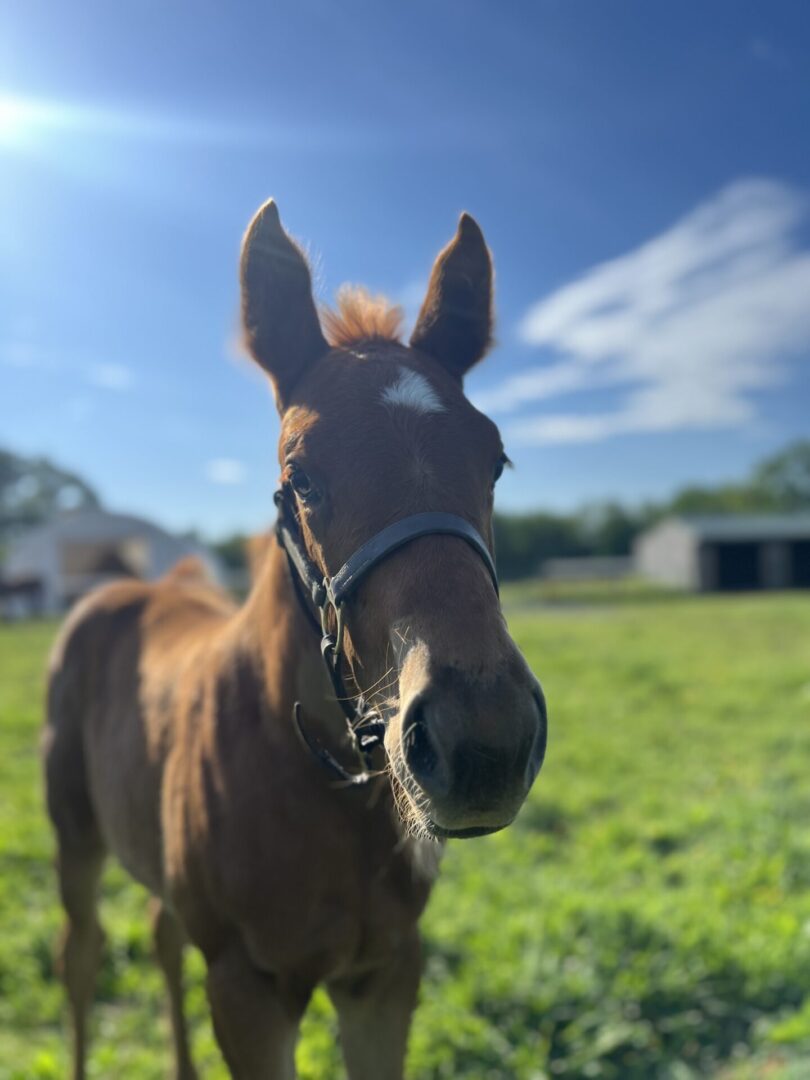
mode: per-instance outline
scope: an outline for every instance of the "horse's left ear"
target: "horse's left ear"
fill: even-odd
[[[455,237],[440,253],[433,266],[427,293],[410,340],[411,346],[431,355],[459,379],[484,356],[491,342],[493,322],[492,305],[493,296],[491,259],[480,227],[468,213],[462,213]]]

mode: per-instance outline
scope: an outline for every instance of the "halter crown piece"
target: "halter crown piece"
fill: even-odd
[[[366,784],[372,777],[372,753],[383,744],[386,726],[384,717],[364,700],[363,695],[349,695],[344,682],[342,660],[343,652],[344,608],[359,585],[371,569],[395,551],[417,538],[428,535],[450,535],[458,537],[471,546],[483,560],[497,594],[498,588],[497,574],[491,553],[477,530],[460,516],[442,512],[427,512],[408,516],[379,531],[354,552],[332,577],[324,576],[307,552],[297,519],[294,497],[286,485],[274,493],[274,501],[278,509],[276,536],[287,557],[295,592],[310,622],[321,633],[321,652],[337,702],[344,713],[352,746],[365,768],[359,773],[350,772],[325,748],[314,742],[303,726],[300,702],[295,702],[293,710],[294,726],[304,745],[324,767],[351,785]],[[334,613],[335,631],[328,629],[330,611]],[[319,620],[313,613],[310,602],[318,612]]]

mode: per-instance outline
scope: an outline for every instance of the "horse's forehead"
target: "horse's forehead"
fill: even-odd
[[[456,406],[463,408],[465,400],[459,386],[434,364],[426,363],[423,357],[403,347],[366,351],[361,345],[355,350],[333,357],[327,357],[307,386],[310,404],[325,417],[335,413],[336,406],[346,420],[360,423],[377,417],[383,422],[395,411],[403,410],[415,414],[427,415],[453,412]]]
[[[343,452],[355,457],[362,450],[374,455],[396,456],[417,445],[421,452],[449,453],[454,449],[472,452],[471,442],[476,445],[489,442],[482,427],[492,427],[468,402],[458,381],[429,359],[402,346],[365,350],[361,344],[357,349],[327,356],[309,376],[299,390],[299,409],[294,410],[294,434],[302,438],[311,451],[319,453],[326,448],[331,457],[340,458]]]

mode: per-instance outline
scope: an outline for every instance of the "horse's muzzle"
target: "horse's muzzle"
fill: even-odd
[[[458,670],[449,669],[435,678],[407,704],[401,723],[401,783],[422,812],[427,830],[437,837],[469,838],[505,828],[515,817],[537,776],[545,755],[547,732],[547,713],[542,691],[531,675],[517,682],[495,678],[482,690],[469,685]]]

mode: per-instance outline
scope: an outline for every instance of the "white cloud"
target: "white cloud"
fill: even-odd
[[[132,369],[123,364],[114,362],[102,362],[90,363],[81,354],[70,356],[70,350],[52,348],[36,344],[29,340],[23,338],[0,341],[0,366],[17,369],[37,374],[42,371],[60,372],[70,375],[74,374],[85,384],[92,387],[121,392],[131,389],[136,380]]]
[[[246,477],[246,470],[244,464],[239,460],[227,458],[217,458],[208,462],[205,467],[205,473],[208,480],[213,483],[223,485],[238,485],[243,483]]]
[[[33,345],[30,341],[23,339],[0,342],[0,365],[11,368],[34,370],[43,370],[57,367],[56,361],[42,350]]]
[[[531,307],[518,328],[523,341],[548,350],[556,357],[550,365],[516,375],[476,398],[478,406],[496,412],[512,412],[531,402],[598,387],[613,387],[623,395],[611,412],[546,414],[520,418],[509,427],[510,438],[529,443],[590,441],[624,433],[741,426],[757,418],[755,391],[783,380],[787,376],[786,359],[810,348],[810,252],[799,248],[795,238],[806,204],[797,192],[775,181],[747,180],[733,184],[656,237],[627,254],[596,267]]]
[[[524,372],[510,378],[492,389],[478,393],[475,397],[475,404],[479,409],[489,412],[509,412],[518,408],[526,402],[552,398],[561,394],[587,388],[592,385],[592,375],[585,367],[565,362],[560,362],[545,367]]]
[[[86,379],[91,385],[110,390],[123,391],[130,389],[134,382],[133,374],[129,368],[121,364],[115,363],[99,363],[89,367],[86,372]]]

